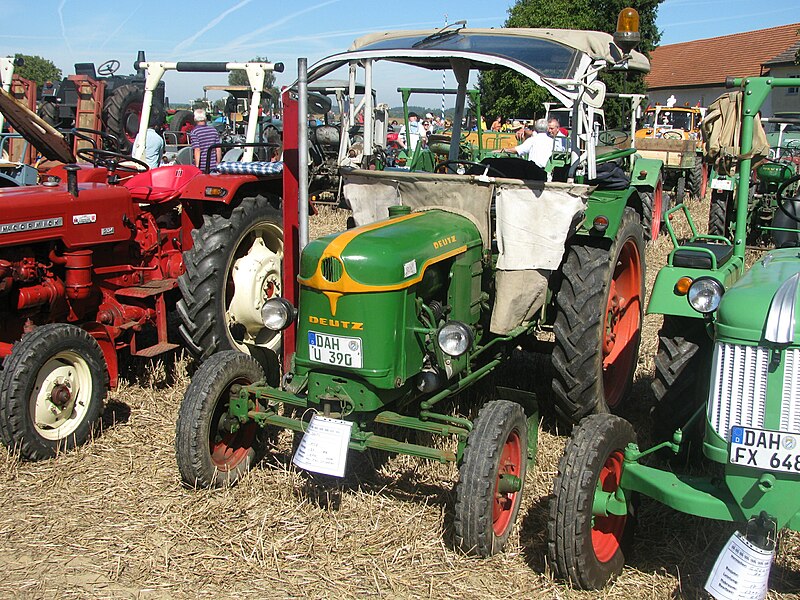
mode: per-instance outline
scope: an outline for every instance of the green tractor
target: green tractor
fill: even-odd
[[[800,445],[800,244],[800,197],[789,197],[787,192],[800,177],[786,178],[776,189],[777,207],[792,225],[781,228],[785,237],[750,268],[744,267],[755,116],[772,89],[796,86],[796,79],[755,77],[728,80],[728,87],[740,88],[741,154],[736,163],[735,229],[732,242],[723,236],[699,235],[683,204],[668,212],[686,214],[694,235],[679,245],[671,223],[667,225],[675,247],[657,277],[647,311],[664,315],[656,362],[653,447],[639,448],[633,427],[624,419],[610,415],[590,415],[574,431],[561,460],[550,503],[547,550],[553,573],[580,588],[597,589],[621,572],[625,559],[622,543],[631,524],[633,499],[638,492],[679,511],[710,519],[740,523],[749,541],[762,551],[782,528],[800,531]],[[674,458],[672,468],[660,468],[647,462],[658,451]],[[701,475],[690,469],[694,460],[707,460]],[[689,463],[687,473],[676,466]]]
[[[355,227],[311,241],[301,251],[297,272],[286,266],[295,253],[284,254],[285,297],[299,284],[298,296],[268,299],[260,312],[267,328],[284,332],[284,374],[279,380],[276,357],[224,352],[210,357],[195,374],[181,404],[176,433],[176,455],[182,480],[188,487],[216,487],[236,483],[266,452],[265,433],[274,426],[303,434],[294,461],[309,470],[340,476],[345,472],[348,452],[387,451],[460,465],[454,525],[458,546],[484,556],[500,551],[511,530],[521,501],[527,465],[535,458],[538,420],[535,399],[530,392],[506,389],[480,408],[455,396],[506,363],[518,346],[554,336],[553,360],[558,411],[568,423],[618,404],[630,386],[638,352],[644,295],[642,203],[649,200],[662,163],[636,160],[631,149],[600,149],[589,125],[593,108],[602,104],[604,87],[595,77],[603,69],[648,70],[649,64],[630,41],[639,34],[507,29],[456,29],[387,32],[360,37],[348,51],[324,59],[300,75],[296,92],[284,93],[284,216],[298,214],[290,204],[307,189],[292,158],[304,155],[306,86],[342,67],[370,87],[375,66],[383,62],[454,70],[459,85],[448,157],[431,172],[381,166],[372,133],[376,108],[369,94],[364,100],[363,164],[342,171],[343,195],[353,211]],[[478,163],[459,157],[470,71],[502,67],[515,70],[546,88],[574,113],[570,149],[553,157],[551,174],[522,159],[496,156]],[[299,232],[304,231],[305,204],[300,200]],[[285,225],[288,249],[297,224]]]

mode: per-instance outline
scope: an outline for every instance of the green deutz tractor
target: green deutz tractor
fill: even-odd
[[[591,415],[576,428],[561,460],[550,504],[548,552],[553,572],[581,588],[596,589],[621,572],[625,559],[621,545],[631,521],[632,499],[639,492],[683,513],[740,524],[750,540],[761,547],[782,528],[800,531],[800,318],[800,198],[783,195],[799,178],[787,178],[776,190],[779,209],[791,222],[780,245],[763,256],[749,269],[745,269],[745,245],[755,116],[772,89],[796,86],[796,79],[757,77],[727,80],[729,86],[741,89],[741,152],[737,166],[735,228],[732,242],[722,236],[700,236],[689,218],[694,235],[680,245],[668,223],[675,247],[656,279],[648,312],[665,315],[656,361],[654,424],[655,446],[645,449],[638,447],[633,427],[619,416]],[[711,463],[701,476],[649,465],[646,458],[659,451],[673,457],[674,466],[703,458]],[[681,204],[669,212],[689,214]]]
[[[181,406],[176,435],[176,453],[182,480],[189,487],[213,487],[236,483],[264,453],[266,429],[276,426],[304,434],[294,457],[342,464],[342,437],[349,452],[386,451],[460,464],[454,525],[458,546],[482,556],[499,551],[508,537],[520,505],[527,466],[536,453],[537,411],[532,393],[499,388],[498,398],[479,407],[458,402],[455,396],[505,363],[520,343],[536,342],[539,333],[555,337],[554,364],[560,413],[570,422],[592,412],[607,412],[630,387],[638,350],[644,291],[642,204],[650,199],[661,165],[660,161],[634,161],[633,150],[610,149],[602,155],[589,124],[593,103],[601,104],[605,88],[595,78],[602,69],[648,70],[648,61],[629,43],[639,35],[549,30],[455,28],[436,31],[400,31],[364,36],[347,51],[319,61],[297,82],[297,118],[291,95],[285,96],[284,156],[294,156],[290,133],[300,127],[297,140],[304,140],[304,86],[342,67],[371,86],[373,66],[381,61],[456,71],[458,90],[449,158],[432,172],[386,167],[375,160],[371,96],[365,97],[363,167],[343,170],[343,195],[352,209],[356,227],[308,242],[300,254],[297,302],[275,297],[259,306],[265,326],[289,336],[296,326],[296,345],[283,349],[289,359],[280,382],[263,359],[230,351],[209,358],[194,376]],[[459,157],[470,70],[512,68],[550,91],[574,112],[572,139],[550,175],[525,159],[499,156],[479,164]],[[325,427],[331,443],[304,448]],[[284,215],[292,214],[286,203],[298,195],[284,188]],[[287,158],[284,186],[296,180]],[[307,189],[301,180],[294,191]]]

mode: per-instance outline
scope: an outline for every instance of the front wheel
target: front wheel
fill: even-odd
[[[732,231],[731,222],[734,217],[734,197],[732,191],[720,190],[712,189],[709,212],[708,227],[708,234],[729,237]]]
[[[637,361],[641,332],[644,295],[644,243],[638,213],[626,207],[616,237],[608,248],[574,242],[568,250],[562,269],[562,283],[555,300],[558,313],[554,322],[555,344],[552,354],[554,405],[557,415],[567,424],[575,424],[588,414],[608,412],[617,408],[630,389]]]
[[[605,414],[588,416],[574,431],[561,459],[549,504],[547,539],[548,562],[554,575],[581,589],[600,589],[611,579],[620,574],[625,562],[623,546],[627,540],[626,531],[632,524],[628,514],[630,501],[621,494],[620,485],[623,469],[625,447],[636,439],[631,424],[617,416]]]
[[[178,278],[182,297],[177,306],[182,323],[180,330],[190,349],[197,358],[204,360],[216,352],[230,350],[253,354],[256,348],[276,352],[280,349],[281,334],[265,328],[260,312],[265,300],[280,295],[282,287],[281,270],[283,255],[282,215],[265,196],[244,199],[232,212],[229,218],[221,215],[205,215],[203,227],[192,232],[193,248],[184,254],[186,272]]]
[[[40,326],[24,336],[13,348],[11,354],[5,359],[0,384],[0,433],[5,444],[11,449],[16,449],[22,458],[33,460],[52,458],[61,450],[69,450],[86,442],[92,435],[95,425],[101,414],[109,382],[104,356],[96,340],[85,331],[73,325],[60,323]]]
[[[664,215],[668,207],[664,205],[663,182],[663,176],[659,175],[653,191],[642,192],[640,195],[642,204],[642,225],[644,232],[644,240],[649,241],[656,240],[659,236]]]
[[[506,400],[495,400],[486,404],[480,411],[468,439],[462,463],[459,470],[459,480],[456,491],[455,519],[454,524],[456,544],[464,551],[483,557],[492,555],[502,550],[512,530],[520,506],[527,465],[527,426],[524,411],[520,405]]]
[[[707,169],[700,156],[697,156],[693,167],[688,173],[687,185],[690,195],[694,198],[704,199],[707,186]]]
[[[177,461],[182,481],[188,487],[210,488],[232,485],[239,481],[263,455],[265,445],[261,428],[253,420],[243,424],[233,424],[227,413],[232,389],[265,380],[266,376],[260,364],[251,357],[236,351],[229,351],[217,354],[203,364],[193,377],[181,403],[176,428],[175,448]]]

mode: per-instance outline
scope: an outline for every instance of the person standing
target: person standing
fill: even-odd
[[[141,146],[144,146],[143,159],[151,169],[160,166],[164,152],[164,139],[155,131],[156,121],[156,115],[151,113],[149,123],[144,135],[140,132],[137,134],[133,145],[132,154],[136,156]]]
[[[194,159],[194,164],[199,167],[202,171],[206,172],[214,169],[221,160],[221,148],[219,147],[209,153],[208,151],[214,144],[220,144],[221,140],[218,132],[212,126],[208,125],[205,110],[200,108],[194,110],[194,118],[196,126],[191,133],[191,144],[193,149]]]

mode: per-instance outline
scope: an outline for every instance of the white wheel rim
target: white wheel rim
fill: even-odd
[[[31,395],[31,409],[34,426],[38,434],[47,440],[61,440],[74,433],[83,421],[89,409],[92,393],[92,375],[86,360],[74,351],[67,350],[58,353],[46,361],[39,371]]]
[[[234,345],[242,351],[249,354],[249,347],[255,345],[277,351],[281,343],[281,335],[264,327],[261,315],[261,310],[265,301],[270,298],[280,296],[282,292],[281,268],[283,257],[283,239],[281,230],[273,224],[262,224],[247,233],[255,236],[246,254],[233,263],[230,273],[234,286],[234,291],[227,308],[225,317],[228,331],[238,324],[243,331],[242,341],[230,338]]]

